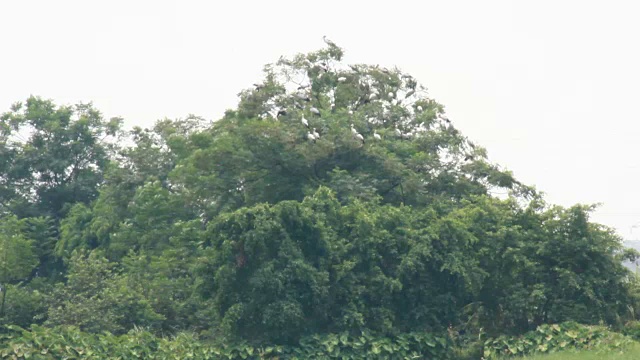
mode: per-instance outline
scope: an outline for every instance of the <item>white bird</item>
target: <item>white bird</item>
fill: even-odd
[[[353,136],[363,143],[364,144],[365,143],[363,135],[362,135],[358,133],[357,133]]]
[[[369,100],[372,100],[376,98],[377,96],[377,94],[373,93],[372,92],[369,96]]]
[[[309,96],[303,93],[296,93],[297,97],[303,100],[308,102],[309,101],[311,100]]]
[[[415,93],[415,90],[412,90],[408,92],[407,93],[405,96],[405,98],[409,98],[411,96]]]
[[[337,80],[340,82],[342,82],[346,81],[346,77],[339,77]]]
[[[395,127],[395,131],[396,135],[402,137],[402,133],[398,127],[396,123]]]
[[[316,128],[313,128],[313,133],[312,133],[316,139],[319,139],[320,135],[319,134],[316,130]]]
[[[354,136],[357,136],[358,134],[357,130],[355,129],[353,124],[351,124],[351,131]]]
[[[374,131],[374,135],[373,135],[376,140],[381,140],[381,136],[376,132],[378,131]]]
[[[321,114],[320,111],[316,108],[315,107],[311,107],[310,110],[310,112],[318,116],[322,115]]]
[[[353,115],[353,110],[348,110],[348,113],[351,115]]]
[[[307,119],[304,118],[304,115],[301,120],[302,124],[308,128],[309,128],[309,124],[307,120]]]
[[[311,132],[308,132],[307,134],[307,138],[309,141],[313,141],[315,144],[316,138]]]
[[[418,111],[423,111],[423,110],[422,106],[418,105],[417,108]]]
[[[394,93],[393,92],[389,92],[388,95],[390,98],[394,98]]]
[[[329,47],[333,47],[338,48],[338,47],[334,42],[330,40],[325,36],[323,36],[323,40]]]

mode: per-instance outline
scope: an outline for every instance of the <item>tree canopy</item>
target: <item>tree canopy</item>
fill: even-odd
[[[413,332],[439,332],[453,327],[497,334],[526,332],[541,324],[567,321],[618,324],[635,316],[639,299],[622,260],[637,255],[624,249],[620,239],[610,228],[588,221],[592,206],[578,205],[568,208],[546,204],[542,195],[487,158],[486,150],[462,135],[440,105],[415,78],[397,69],[343,62],[343,50],[328,40],[325,49],[280,60],[264,67],[264,80],[239,93],[239,104],[214,123],[192,115],[180,120],[161,119],[150,129],[123,130],[121,118],[106,119],[90,104],[57,107],[52,101],[33,96],[0,115],[0,282],[6,286],[6,310],[0,321],[20,325],[74,325],[87,332],[123,334],[137,326],[162,334],[190,330],[205,338],[233,341],[292,343],[307,335],[367,331],[396,336]]]

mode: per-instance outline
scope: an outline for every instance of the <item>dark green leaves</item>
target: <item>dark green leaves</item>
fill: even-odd
[[[89,203],[97,194],[97,186],[102,180],[102,173],[108,162],[112,148],[105,138],[115,135],[120,125],[120,120],[105,121],[100,113],[90,104],[81,104],[71,107],[65,106],[57,107],[51,101],[31,96],[24,105],[14,106],[12,111],[1,115],[0,121],[3,125],[3,135],[0,139],[0,151],[3,155],[0,164],[0,202],[7,204],[21,217],[28,216],[48,215],[58,218],[63,216],[67,206],[78,202]]]

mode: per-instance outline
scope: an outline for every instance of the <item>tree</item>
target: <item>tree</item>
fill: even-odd
[[[69,215],[62,221],[60,241],[56,245],[57,256],[65,256],[78,247],[92,249],[99,247],[110,250],[109,256],[120,258],[125,255],[130,248],[159,249],[168,244],[172,224],[177,221],[186,219],[202,212],[186,193],[177,194],[179,185],[170,182],[169,175],[181,158],[188,155],[195,144],[203,141],[202,136],[196,132],[201,130],[205,123],[203,119],[192,115],[184,119],[171,120],[165,119],[157,122],[152,129],[143,129],[136,127],[128,133],[133,144],[120,149],[117,156],[117,161],[110,164],[105,171],[103,182],[96,200],[90,207],[80,203],[71,208]]]
[[[435,211],[416,212],[409,207],[398,207],[371,202],[354,201],[342,206],[328,188],[321,188],[302,202],[284,201],[272,206],[261,204],[219,216],[208,228],[209,239],[205,244],[205,260],[200,271],[203,298],[212,297],[218,314],[221,333],[241,338],[275,341],[291,341],[306,333],[358,331],[364,328],[390,334],[402,331],[442,331],[451,323],[460,320],[460,309],[480,291],[486,273],[474,259],[473,246],[478,240],[472,235],[470,218],[460,219],[456,213],[439,220]]]
[[[19,220],[14,216],[0,218],[0,285],[2,288],[2,299],[0,299],[0,316],[4,315],[4,309],[7,291],[8,291],[8,283],[27,278],[38,263],[38,259],[33,247],[32,242],[24,236],[24,222]]]
[[[31,240],[25,237],[25,224],[14,216],[0,218],[0,279],[3,283],[27,278],[38,263],[38,259]]]
[[[205,210],[209,219],[219,213],[264,202],[275,203],[285,200],[301,200],[320,186],[342,186],[348,175],[359,190],[381,197],[385,204],[423,206],[436,201],[454,203],[473,195],[488,194],[495,188],[511,189],[519,196],[532,196],[533,190],[515,180],[511,174],[487,162],[485,151],[462,136],[446,117],[442,106],[427,96],[426,88],[418,85],[414,78],[397,70],[382,69],[376,66],[356,65],[347,66],[341,63],[342,50],[333,46],[289,60],[283,58],[274,65],[265,66],[265,81],[254,89],[243,91],[238,109],[229,111],[208,130],[211,140],[197,144],[192,153],[170,174],[173,181],[201,203],[207,204]],[[321,138],[313,143],[306,139],[307,128],[300,122],[304,116],[319,133]],[[350,123],[363,135],[366,140],[363,145],[351,134]],[[374,130],[383,136],[382,140],[373,139]]]
[[[127,281],[114,270],[115,264],[111,263],[97,251],[88,253],[79,251],[75,251],[69,259],[69,268],[66,285],[56,287],[50,299],[52,303],[48,310],[48,318],[46,324],[53,326],[58,325],[73,325],[90,332],[104,332],[121,333],[131,329],[136,325],[152,327],[164,318],[152,310],[147,300],[139,293],[127,286]]]
[[[8,204],[10,209],[20,217],[49,216],[59,219],[63,217],[69,205],[79,202],[87,204],[96,197],[98,184],[102,181],[102,176],[114,147],[107,141],[117,135],[122,119],[114,118],[107,121],[103,119],[101,113],[90,104],[78,104],[74,106],[55,106],[52,101],[31,96],[24,104],[19,102],[13,105],[10,112],[0,115],[0,151],[3,155],[0,166],[0,203]]]

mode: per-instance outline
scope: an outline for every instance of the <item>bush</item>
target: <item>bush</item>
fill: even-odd
[[[632,339],[624,335],[610,331],[608,328],[600,326],[591,326],[581,325],[574,322],[568,322],[560,324],[546,325],[539,326],[536,330],[517,337],[500,336],[496,338],[485,341],[484,355],[485,359],[495,359],[500,357],[519,356],[535,353],[548,353],[568,349],[620,350],[633,343]]]
[[[632,321],[624,325],[622,332],[623,334],[632,338],[636,340],[640,340],[640,321]]]
[[[77,326],[84,331],[95,332],[107,331],[122,334],[129,330],[136,324],[151,327],[162,321],[163,317],[153,311],[148,300],[144,299],[143,295],[127,286],[125,279],[114,271],[115,264],[111,263],[98,252],[91,252],[88,256],[79,251],[75,251],[69,260],[69,268],[66,284],[62,284],[53,291],[46,324],[50,326],[65,325]]]
[[[183,333],[171,338],[159,338],[146,331],[132,329],[128,334],[119,336],[108,333],[92,334],[80,331],[77,327],[63,327],[47,328],[33,325],[30,329],[23,329],[16,326],[8,326],[9,333],[0,338],[0,357],[18,359],[34,358],[41,359],[81,358],[86,359],[108,359],[112,358],[127,359],[141,358],[180,359],[190,358],[201,359],[314,359],[337,358],[364,359],[402,359],[409,358],[454,359],[451,355],[451,342],[448,337],[424,333],[410,333],[392,337],[378,337],[366,332],[356,336],[341,334],[316,335],[304,338],[295,346],[253,346],[244,342],[228,345],[208,343],[200,341],[193,334]]]
[[[47,310],[45,299],[45,295],[41,292],[32,288],[19,285],[6,285],[6,294],[4,316],[0,317],[0,324],[12,324],[22,326],[28,326],[33,323],[39,323],[43,321]]]

